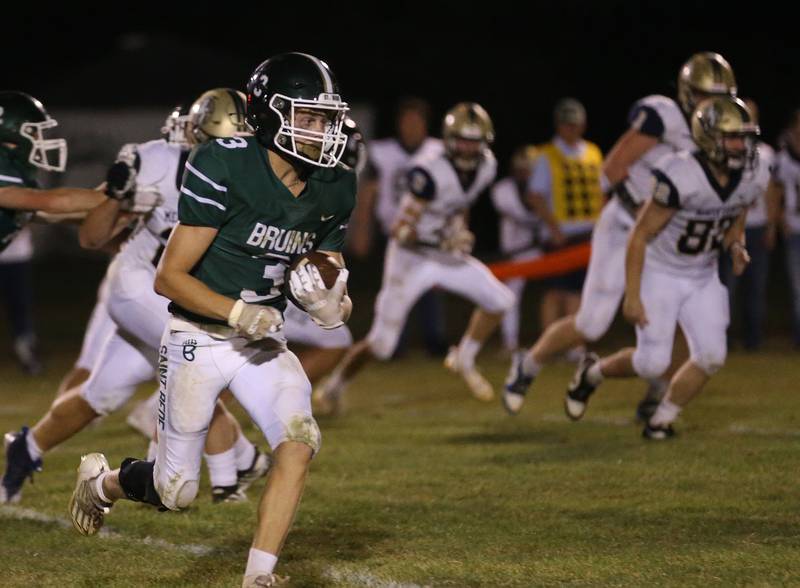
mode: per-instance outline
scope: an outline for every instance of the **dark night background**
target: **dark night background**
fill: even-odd
[[[754,98],[761,107],[762,138],[773,144],[791,111],[800,105],[800,49],[790,8],[768,3],[746,5],[716,2],[608,2],[507,3],[405,2],[360,4],[336,3],[235,3],[181,6],[175,4],[31,5],[24,9],[5,7],[4,47],[6,52],[1,87],[26,91],[40,98],[51,109],[163,108],[165,114],[176,103],[189,101],[211,86],[243,87],[253,67],[272,54],[295,50],[311,53],[327,61],[337,75],[344,98],[352,103],[370,104],[377,110],[376,134],[383,137],[392,131],[392,110],[399,96],[416,95],[429,99],[434,107],[434,135],[445,110],[457,101],[474,100],[481,102],[493,117],[497,133],[495,148],[504,174],[509,154],[519,144],[546,141],[552,133],[551,110],[560,96],[575,96],[586,105],[589,121],[587,137],[607,152],[625,127],[627,110],[635,99],[654,92],[674,96],[678,69],[694,51],[720,51],[733,65],[741,96]],[[471,222],[478,238],[477,254],[486,259],[493,257],[496,243],[496,217],[488,198],[482,198],[474,209]],[[778,283],[770,287],[786,294],[782,260],[772,263]]]
[[[623,128],[628,107],[640,96],[652,93],[673,94],[678,68],[694,51],[719,50],[734,67],[741,95],[754,97],[762,106],[764,137],[772,142],[791,109],[800,104],[796,80],[800,53],[791,15],[765,2],[746,10],[735,3],[681,2],[569,2],[515,5],[496,2],[482,4],[401,2],[364,5],[343,3],[239,3],[195,5],[185,9],[175,4],[105,4],[103,8],[35,5],[12,19],[16,26],[3,28],[6,51],[2,86],[29,91],[51,106],[170,106],[211,86],[243,86],[252,68],[273,53],[297,49],[325,59],[337,74],[344,97],[351,102],[370,102],[379,109],[379,135],[390,131],[390,109],[399,96],[414,94],[431,99],[438,115],[454,102],[470,98],[484,104],[497,125],[497,150],[502,160],[518,143],[545,140],[550,136],[550,112],[557,98],[571,94],[584,102],[589,112],[589,137],[607,151]]]

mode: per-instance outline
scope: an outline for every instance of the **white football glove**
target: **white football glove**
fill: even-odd
[[[474,246],[475,238],[474,234],[468,229],[465,219],[461,214],[453,218],[445,228],[444,234],[440,245],[443,250],[453,253],[467,255],[471,253]]]
[[[250,340],[259,340],[279,332],[283,325],[283,318],[281,313],[272,307],[246,303],[240,299],[235,302],[228,318],[228,324],[239,334]]]
[[[120,209],[127,212],[142,214],[148,213],[158,206],[163,203],[163,198],[158,190],[155,186],[137,186],[134,192],[130,193],[120,201]]]
[[[340,270],[335,283],[331,289],[327,289],[317,267],[309,262],[291,271],[290,282],[291,292],[295,299],[309,315],[315,323],[325,329],[333,329],[341,326],[348,317],[352,303],[346,293],[346,285],[349,273],[345,268]]]

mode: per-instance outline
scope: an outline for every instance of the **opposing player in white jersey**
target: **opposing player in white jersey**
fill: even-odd
[[[108,312],[107,306],[109,283],[108,271],[107,270],[98,288],[96,303],[88,321],[78,358],[73,367],[62,379],[57,393],[58,397],[87,380],[107,338],[111,336],[116,327]],[[186,115],[184,106],[176,106],[169,114],[161,130],[163,139],[169,143],[180,144],[185,143],[185,131]],[[102,249],[114,256],[129,235],[123,231],[109,243],[102,244],[89,241],[86,233],[79,234],[82,247],[89,249]],[[120,213],[121,218],[126,219],[126,215]]]
[[[514,355],[504,392],[504,407],[513,415],[522,409],[526,392],[541,369],[567,350],[579,344],[599,340],[609,329],[623,296],[625,285],[624,263],[626,242],[638,210],[650,194],[652,169],[661,158],[681,150],[694,150],[694,145],[688,120],[699,101],[710,96],[735,95],[736,87],[733,72],[727,61],[717,53],[704,52],[693,55],[681,68],[678,78],[678,102],[666,96],[650,95],[634,103],[629,115],[629,128],[618,140],[605,160],[601,181],[603,188],[610,196],[593,230],[590,262],[578,312],[553,323],[529,350]],[[656,405],[646,397],[637,411],[640,418],[649,416]],[[654,391],[659,398],[665,387],[654,383]]]
[[[679,324],[689,342],[690,356],[672,377],[666,394],[644,427],[643,436],[650,439],[665,439],[674,435],[672,424],[684,406],[700,392],[708,380],[724,363],[727,351],[726,332],[729,321],[728,295],[718,276],[718,259],[721,248],[731,253],[734,274],[740,275],[749,261],[744,234],[747,211],[764,194],[769,178],[768,162],[759,162],[757,155],[758,128],[744,102],[733,97],[714,97],[701,102],[691,118],[692,134],[698,149],[669,155],[659,161],[653,172],[655,183],[651,199],[646,202],[631,233],[625,262],[626,280],[623,314],[636,325],[637,345],[598,361],[588,361],[578,371],[565,399],[566,410],[572,418],[580,418],[585,411],[589,397],[604,377],[658,377],[665,373],[672,360],[672,348],[676,328]]]
[[[546,229],[542,220],[531,208],[525,197],[527,184],[537,155],[537,149],[531,144],[517,148],[512,156],[509,175],[495,183],[491,190],[491,198],[499,217],[499,240],[500,250],[506,259],[523,260],[531,260],[540,256],[543,233]],[[518,277],[504,281],[515,296],[515,305],[504,315],[501,325],[501,332],[504,349],[509,352],[517,351],[519,340],[520,306],[526,282],[526,278]]]
[[[494,137],[493,125],[485,110],[476,103],[459,103],[446,114],[443,127],[445,153],[415,158],[408,174],[408,193],[403,197],[386,255],[382,287],[376,300],[373,324],[366,338],[356,344],[316,394],[321,410],[335,413],[347,383],[371,357],[386,361],[394,352],[410,309],[422,294],[434,287],[463,296],[478,306],[459,345],[451,349],[445,361],[447,368],[462,375],[474,397],[486,401],[493,399],[492,385],[475,369],[475,358],[484,342],[496,328],[502,316],[514,303],[513,293],[493,276],[486,266],[470,255],[474,239],[466,224],[466,214],[477,196],[489,186],[495,177],[497,164],[489,147]]]
[[[128,401],[140,384],[155,379],[161,335],[168,318],[167,300],[153,292],[155,268],[168,237],[177,220],[178,191],[185,162],[189,154],[188,145],[157,140],[137,145],[125,145],[110,170],[106,190],[110,197],[90,213],[80,230],[82,235],[103,235],[103,242],[116,234],[120,225],[120,201],[133,191],[139,205],[157,204],[142,220],[109,267],[107,310],[116,327],[106,339],[86,381],[58,398],[46,415],[33,427],[7,436],[6,469],[2,485],[3,501],[18,501],[25,478],[41,468],[42,454],[75,435],[98,416],[116,411]],[[215,443],[212,436],[207,447],[207,460],[212,480],[212,496],[218,500],[241,495],[242,489],[253,481],[267,470],[269,460],[238,432],[238,424],[225,425],[233,418],[220,405],[217,409],[217,426],[234,428],[235,447],[229,449],[226,442]],[[244,99],[235,90],[217,89],[205,93],[193,104],[191,135],[197,143],[221,136],[226,137],[244,131]],[[94,239],[83,236],[83,243]]]

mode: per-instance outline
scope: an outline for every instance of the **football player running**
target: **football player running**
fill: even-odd
[[[460,295],[478,305],[458,346],[451,349],[445,361],[446,366],[463,377],[473,395],[486,402],[493,398],[492,386],[475,367],[475,358],[485,341],[496,328],[503,315],[514,303],[514,294],[490,273],[485,265],[470,255],[475,236],[467,228],[466,215],[471,204],[494,180],[497,164],[490,147],[494,137],[493,124],[485,110],[478,104],[464,102],[453,107],[444,118],[443,131],[445,152],[414,159],[408,173],[408,191],[402,200],[386,255],[382,286],[376,301],[373,324],[367,337],[354,346],[316,394],[321,410],[331,413],[337,412],[347,383],[371,358],[386,360],[392,356],[410,309],[422,294],[434,287]]]
[[[529,350],[524,350],[514,356],[504,389],[503,403],[508,413],[517,414],[522,410],[526,394],[542,367],[577,345],[598,340],[608,331],[622,299],[625,286],[625,253],[626,243],[638,211],[650,194],[652,170],[661,157],[682,150],[695,149],[689,122],[696,105],[705,97],[736,94],[736,86],[733,72],[727,61],[717,53],[703,52],[694,55],[681,67],[678,78],[678,102],[664,95],[650,95],[634,103],[629,115],[629,128],[617,141],[605,160],[601,184],[610,197],[592,232],[592,249],[587,276],[582,290],[580,306],[576,314],[562,318],[550,326]],[[637,410],[637,415],[644,420],[651,415],[666,386],[664,382],[654,379],[646,396]],[[597,355],[590,353],[584,357],[582,365],[596,361]]]
[[[160,337],[168,318],[167,301],[152,290],[156,264],[169,234],[177,220],[178,190],[182,168],[188,153],[188,145],[161,139],[138,145],[126,145],[110,170],[106,189],[111,197],[90,212],[80,229],[81,244],[101,247],[130,221],[121,214],[123,202],[131,198],[140,207],[156,207],[144,217],[108,270],[108,294],[105,300],[107,311],[114,324],[111,333],[107,335],[86,381],[58,397],[46,415],[30,429],[23,427],[19,432],[6,434],[6,468],[0,489],[0,501],[18,502],[25,479],[41,468],[43,454],[76,434],[99,416],[115,412],[127,402],[140,384],[155,379]],[[266,472],[268,460],[240,435],[233,418],[220,406],[216,412],[220,429],[233,428],[218,444],[213,436],[207,449],[207,460],[212,482],[212,496],[218,501],[231,497],[240,498],[246,487]],[[201,142],[217,136],[231,136],[244,131],[244,97],[229,89],[216,89],[203,94],[193,106],[191,132],[192,142]],[[151,428],[155,429],[156,416],[153,412]]]
[[[679,324],[688,341],[690,356],[672,377],[666,394],[644,427],[643,437],[662,441],[675,435],[672,424],[682,410],[702,389],[711,376],[723,366],[726,355],[726,332],[729,321],[729,297],[718,276],[718,259],[721,248],[731,253],[734,274],[740,275],[750,260],[743,240],[747,209],[764,194],[769,178],[768,163],[757,158],[757,140],[759,129],[746,105],[741,100],[731,97],[714,97],[701,102],[691,118],[692,135],[698,149],[670,155],[659,161],[654,170],[655,187],[638,218],[629,239],[625,263],[626,280],[623,313],[636,326],[637,342],[635,349],[624,349],[613,355],[580,368],[565,399],[566,411],[574,418],[581,418],[590,396],[605,377],[629,377],[656,378],[665,373],[671,362],[675,328]]]
[[[176,511],[189,505],[197,494],[204,439],[219,393],[227,386],[263,432],[273,450],[274,461],[259,508],[259,516],[242,586],[272,586],[284,582],[272,573],[300,500],[310,461],[320,447],[320,432],[311,412],[311,386],[295,355],[286,349],[282,328],[282,312],[285,305],[284,274],[294,259],[313,248],[343,262],[340,252],[356,192],[355,173],[337,165],[347,140],[342,128],[347,107],[340,97],[334,75],[325,63],[308,54],[286,53],[264,61],[253,73],[248,84],[247,119],[256,136],[213,140],[195,149],[186,165],[179,205],[179,221],[169,239],[157,272],[155,288],[171,300],[171,316],[160,347],[161,410],[158,423],[158,451],[154,462],[128,458],[113,472],[102,454],[85,455],[78,470],[78,481],[70,503],[70,515],[78,532],[93,535],[101,526],[108,508],[123,497]],[[327,290],[314,266],[305,265],[291,274],[291,293],[320,326],[333,329],[346,321],[353,306],[346,292],[347,270],[342,270],[334,286]]]

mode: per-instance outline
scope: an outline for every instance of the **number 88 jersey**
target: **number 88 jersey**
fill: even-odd
[[[661,231],[647,246],[645,267],[651,268],[686,277],[707,278],[717,272],[717,261],[725,234],[740,214],[745,211],[759,198],[763,197],[769,178],[769,171],[766,163],[758,161],[752,170],[731,172],[728,184],[724,187],[720,186],[706,163],[698,153],[680,152],[663,158],[652,172],[655,179],[652,197],[658,204],[676,209],[675,214]]]

